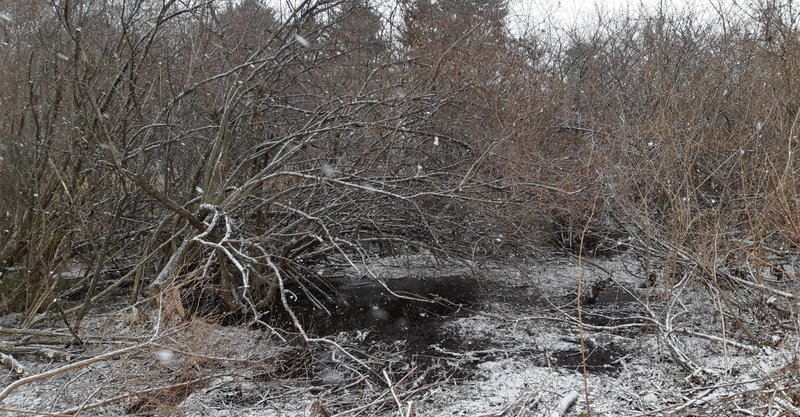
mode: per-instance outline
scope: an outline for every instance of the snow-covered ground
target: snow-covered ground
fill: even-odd
[[[157,324],[160,333],[147,346],[18,387],[0,404],[2,408],[54,413],[83,409],[76,415],[116,415],[127,413],[198,416],[330,416],[334,415],[387,416],[576,416],[582,413],[599,416],[642,415],[797,415],[800,409],[797,299],[783,299],[743,288],[723,293],[692,279],[666,286],[649,286],[637,265],[627,259],[599,260],[579,266],[578,259],[563,257],[547,262],[517,261],[479,265],[436,261],[421,255],[413,258],[382,258],[351,273],[361,280],[337,284],[345,288],[331,319],[297,305],[301,322],[328,340],[307,344],[288,332],[275,330],[285,341],[267,330],[217,324],[207,320],[173,321],[155,315],[156,308],[113,310],[92,316],[84,331],[85,350],[63,344],[71,338],[57,323],[38,332],[13,331],[15,317],[0,318],[4,338],[0,350],[17,358],[32,375],[152,338]],[[439,303],[395,298],[391,293],[404,296],[416,293]],[[797,282],[786,281],[781,290],[797,295]],[[9,372],[0,377],[1,386],[9,386],[15,378]],[[333,275],[342,268],[327,267],[321,272]],[[372,281],[374,277],[382,278],[391,291]]]

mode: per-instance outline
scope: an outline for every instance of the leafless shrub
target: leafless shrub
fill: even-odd
[[[505,3],[401,2],[394,10],[402,19],[385,17],[366,1],[306,2],[278,13],[259,2],[167,1],[160,4],[143,0],[125,4],[56,2],[46,8],[31,2],[4,3],[3,62],[3,127],[11,139],[3,143],[0,205],[3,234],[0,256],[6,280],[22,276],[24,286],[6,292],[7,304],[24,307],[29,325],[59,294],[75,304],[67,311],[75,328],[88,309],[115,288],[131,284],[130,300],[135,303],[145,289],[177,288],[184,304],[200,311],[257,317],[280,299],[281,282],[300,284],[309,298],[321,297],[313,265],[331,257],[357,263],[365,256],[425,249],[438,255],[482,259],[527,251],[531,243],[577,249],[580,234],[592,254],[615,253],[632,247],[668,283],[697,268],[712,286],[726,289],[732,276],[757,284],[765,277],[792,276],[791,257],[800,235],[796,151],[797,86],[795,78],[797,40],[791,7],[771,3],[757,4],[741,13],[701,19],[691,10],[675,14],[664,10],[599,19],[597,26],[521,36],[507,31]]]
[[[20,142],[4,150],[8,160],[3,166],[17,182],[4,195],[13,237],[4,241],[3,265],[33,271],[25,281],[27,315],[31,321],[66,286],[80,289],[85,298],[74,319],[76,327],[91,304],[112,287],[133,281],[133,302],[147,280],[152,291],[174,283],[184,292],[188,304],[223,306],[221,310],[256,316],[273,306],[279,278],[308,285],[316,278],[309,266],[332,254],[357,260],[368,253],[426,248],[438,254],[468,253],[469,241],[457,238],[495,233],[481,204],[503,201],[490,167],[493,149],[513,135],[500,119],[485,131],[486,137],[470,137],[469,127],[506,114],[493,107],[501,99],[501,82],[489,71],[463,87],[458,79],[466,51],[488,38],[487,50],[504,45],[499,21],[472,22],[457,29],[462,34],[432,49],[419,50],[396,43],[385,34],[386,23],[368,4],[357,2],[303,2],[282,17],[255,1],[224,5],[213,2],[136,2],[123,7],[105,3],[82,7],[64,1],[47,10],[26,3],[11,12],[20,16],[34,9],[52,24],[38,27],[39,45],[29,46],[26,32],[8,42],[18,58],[8,63],[9,83],[22,79],[32,92],[15,97],[18,113],[5,116],[18,125]],[[123,273],[111,286],[97,284],[114,267]],[[78,284],[62,281],[68,268],[83,275]],[[504,58],[499,49],[496,68]],[[468,226],[481,221],[483,229]]]

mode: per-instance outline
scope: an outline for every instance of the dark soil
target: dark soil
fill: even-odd
[[[322,297],[318,297],[325,309],[316,306],[305,297],[292,305],[292,309],[309,332],[321,336],[327,336],[349,331],[371,331],[383,340],[393,340],[406,339],[411,335],[434,332],[440,319],[458,314],[476,306],[485,296],[476,277],[455,275],[435,278],[408,277],[391,279],[385,282],[386,286],[372,279],[342,280],[330,282],[330,290]]]
[[[435,278],[407,277],[389,279],[384,284],[368,278],[350,279],[343,278],[329,282],[329,290],[321,298],[325,309],[320,308],[304,298],[292,304],[293,311],[309,333],[321,336],[332,336],[342,332],[362,334],[361,342],[371,347],[401,341],[407,356],[413,358],[417,363],[430,365],[443,358],[459,359],[465,377],[478,362],[493,359],[503,348],[490,340],[465,340],[445,324],[456,318],[468,316],[483,304],[493,302],[533,311],[547,309],[549,305],[534,286],[502,287],[489,291],[481,286],[481,280],[474,276],[454,275]],[[586,307],[585,322],[596,325],[614,325],[634,322],[626,308],[635,298],[624,288],[612,286],[600,293],[590,306]],[[619,358],[625,355],[625,350],[618,346],[599,346],[587,340],[586,345],[586,368],[589,373],[615,373],[620,369]],[[579,341],[569,340],[575,348],[551,353],[556,365],[567,369],[583,371],[583,363]],[[532,348],[519,353],[545,365],[547,354],[539,349]],[[278,325],[290,332],[291,328],[285,315],[276,315]],[[476,352],[465,358],[458,355],[464,352]]]

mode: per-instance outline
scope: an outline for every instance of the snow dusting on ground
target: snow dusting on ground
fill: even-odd
[[[579,264],[577,258],[561,257],[548,262],[453,264],[419,256],[415,258],[385,258],[361,267],[340,280],[344,300],[352,290],[347,311],[332,307],[333,319],[297,309],[304,326],[328,340],[304,344],[295,334],[277,328],[281,321],[274,318],[275,334],[264,328],[228,326],[197,318],[187,321],[156,316],[154,306],[96,314],[86,329],[85,347],[64,344],[71,339],[57,321],[35,332],[15,331],[15,316],[2,317],[0,328],[5,334],[0,350],[16,357],[30,376],[153,338],[144,347],[18,387],[0,405],[9,416],[12,409],[81,415],[147,414],[197,416],[508,416],[733,415],[797,415],[800,405],[800,379],[798,369],[798,311],[796,300],[764,299],[764,295],[747,290],[716,295],[712,287],[689,281],[666,286],[650,285],[636,263],[623,258]],[[764,309],[748,308],[759,302],[774,303],[775,316],[762,317]],[[397,299],[413,292],[439,302],[429,303]],[[447,276],[452,295],[431,282]],[[17,377],[5,372],[0,381],[7,388]],[[786,282],[783,290],[797,295],[796,282]],[[578,320],[578,284],[582,304]],[[324,275],[342,267],[328,266]],[[355,298],[369,300],[360,308]]]

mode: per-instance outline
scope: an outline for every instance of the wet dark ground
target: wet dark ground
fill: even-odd
[[[323,308],[301,297],[291,306],[308,333],[323,336],[334,336],[343,332],[361,334],[363,343],[372,345],[402,341],[407,354],[418,362],[430,363],[447,356],[446,351],[456,356],[460,352],[480,352],[469,356],[469,360],[462,361],[462,366],[468,367],[502,354],[503,348],[489,339],[465,340],[446,323],[455,319],[474,315],[489,303],[500,303],[517,308],[551,312],[560,304],[564,306],[574,305],[574,297],[567,296],[554,300],[546,300],[534,286],[497,287],[487,288],[477,276],[454,275],[433,278],[410,277],[389,279],[383,283],[369,278],[332,281],[324,296],[317,297]],[[515,355],[524,357],[544,366],[551,365],[582,372],[584,364],[588,373],[617,373],[620,369],[620,360],[626,353],[622,346],[597,344],[591,341],[584,341],[585,362],[578,340],[563,340],[574,348],[549,353],[534,347],[514,351]],[[584,310],[584,323],[607,326],[634,322],[626,308],[635,298],[623,288],[613,286],[605,289]],[[291,327],[284,321],[284,327]]]
[[[398,339],[426,333],[425,328],[434,330],[442,319],[467,314],[485,299],[479,280],[475,277],[457,275],[434,278],[411,277],[392,279],[382,283],[371,279],[345,280],[330,282],[330,288],[324,297],[317,297],[322,307],[315,305],[306,299],[299,299],[292,307],[308,331],[321,336],[327,336],[350,331],[369,331],[378,336],[389,339]]]

